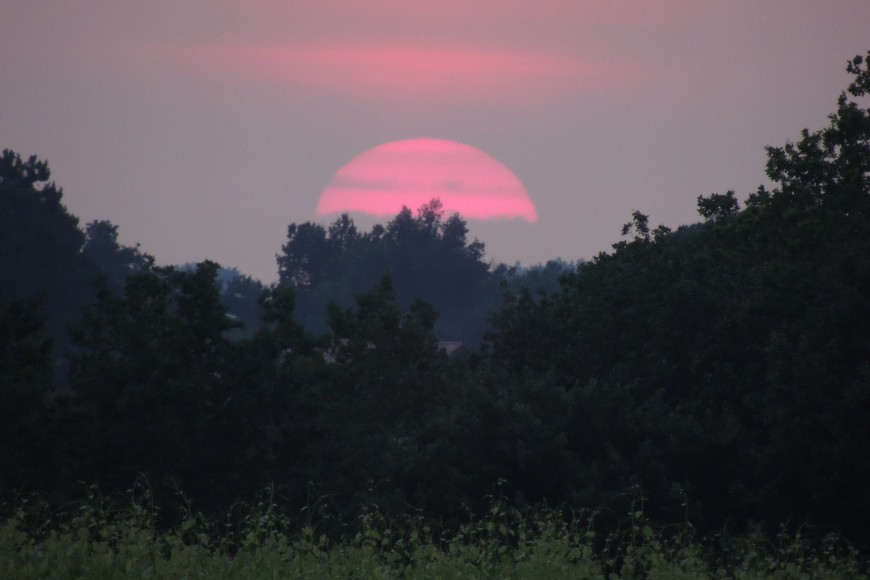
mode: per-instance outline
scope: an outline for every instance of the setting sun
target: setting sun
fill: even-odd
[[[537,222],[537,212],[522,183],[510,169],[486,153],[471,146],[447,140],[421,138],[391,142],[375,147],[358,156],[338,171],[328,184],[318,202],[316,213],[320,216],[345,212],[361,212],[377,216],[388,216],[397,213],[404,206],[415,209],[434,198],[439,198],[448,214],[457,212],[466,218],[477,219],[504,218],[520,218],[530,222]]]

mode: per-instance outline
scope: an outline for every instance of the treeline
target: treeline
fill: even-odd
[[[160,266],[137,249],[118,246],[114,226],[100,221],[81,231],[63,207],[44,163],[5,152],[0,167],[2,302],[0,306],[0,494],[39,491],[58,503],[80,493],[80,481],[117,491],[145,479],[163,502],[180,490],[203,511],[216,513],[270,483],[287,505],[319,507],[348,515],[374,505],[383,513],[414,512],[450,523],[486,507],[493,493],[522,504],[544,503],[606,508],[619,515],[639,500],[658,521],[691,521],[699,530],[804,521],[867,543],[870,462],[870,110],[859,106],[870,90],[870,64],[858,56],[847,65],[853,78],[825,129],[768,151],[767,174],[777,187],[751,193],[742,210],[733,191],[697,198],[704,222],[679,228],[651,227],[646,216],[636,211],[613,250],[567,272],[557,263],[526,273],[485,264],[482,243],[470,241],[461,216],[444,217],[437,201],[361,234],[346,216],[328,227],[292,224],[278,260],[281,282],[269,288],[244,277],[218,282],[219,266],[206,261],[189,270]],[[473,346],[450,357],[438,339],[464,341]],[[81,281],[96,272],[105,274],[94,291]],[[69,360],[60,385],[55,368],[60,355]],[[48,334],[69,345],[53,351]],[[489,327],[478,348],[481,325],[488,315]],[[68,340],[57,328],[71,323]]]
[[[459,342],[469,348],[477,348],[486,329],[488,315],[500,305],[504,287],[525,285],[540,289],[553,289],[558,286],[559,276],[577,266],[558,259],[532,268],[493,266],[484,260],[486,246],[478,240],[469,241],[467,224],[458,213],[446,218],[440,201],[436,199],[418,209],[416,216],[406,207],[384,226],[376,225],[368,232],[359,232],[352,220],[345,214],[326,228],[316,223],[290,224],[287,239],[278,258],[280,284],[296,289],[298,316],[304,328],[319,334],[329,330],[328,308],[331,302],[344,307],[352,306],[356,296],[373,288],[385,273],[390,274],[400,306],[407,308],[417,299],[424,299],[439,312],[434,325],[435,334],[444,341]]]

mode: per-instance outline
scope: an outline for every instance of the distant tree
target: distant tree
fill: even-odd
[[[360,236],[352,219],[346,214],[342,214],[338,219],[329,226],[328,232],[329,245],[335,254],[340,254],[349,250],[360,240]]]
[[[798,143],[787,142],[783,147],[767,147],[767,172],[769,177],[779,185],[777,196],[761,195],[750,197],[749,204],[769,203],[773,199],[795,205],[812,205],[822,203],[839,211],[853,211],[858,208],[865,212],[870,204],[868,189],[870,166],[870,114],[852,98],[867,97],[870,92],[870,52],[865,56],[858,55],[847,63],[847,71],[853,78],[846,90],[841,93],[837,102],[837,111],[829,116],[829,125],[823,130],[812,132],[805,128]]]
[[[19,155],[12,150],[4,149],[0,158],[0,183],[7,187],[18,187],[26,189],[45,189],[45,199],[47,203],[57,203],[60,199],[59,190],[52,184],[39,188],[38,184],[47,183],[50,177],[50,171],[46,161],[41,161],[34,155],[24,162]]]
[[[261,327],[263,313],[260,304],[260,300],[266,289],[262,283],[248,276],[237,274],[229,279],[222,293],[222,301],[232,319],[240,324],[236,334],[250,336]]]
[[[32,156],[26,161],[22,161],[19,155],[9,150],[4,150],[0,160],[0,249],[0,277],[4,282],[4,292],[12,296],[25,296],[47,291],[60,281],[75,276],[74,267],[80,263],[78,257],[84,241],[84,236],[77,226],[78,220],[61,204],[62,190],[47,181],[50,175],[47,164]]]
[[[701,216],[707,219],[721,220],[733,217],[740,209],[739,203],[736,198],[734,191],[729,191],[724,194],[718,194],[714,193],[707,197],[698,196],[698,210]]]
[[[25,161],[15,152],[5,149],[0,157],[0,279],[4,298],[42,297],[40,306],[45,316],[47,334],[54,339],[58,355],[66,346],[66,326],[75,318],[78,309],[92,297],[92,279],[98,272],[84,260],[81,253],[85,238],[78,226],[78,219],[70,214],[61,202],[62,190],[49,180],[50,172],[47,163],[32,156]]]
[[[277,257],[281,284],[297,287],[315,286],[320,282],[323,271],[333,254],[332,249],[327,239],[327,232],[322,226],[309,222],[300,225],[292,224],[288,227],[288,240],[282,247],[283,253]]]
[[[558,258],[553,260],[549,260],[545,263],[524,267],[518,263],[512,266],[501,264],[493,270],[494,277],[513,294],[517,293],[523,288],[529,290],[532,294],[557,292],[560,288],[560,281],[563,276],[575,271],[586,263],[584,260],[569,262]]]
[[[490,275],[488,264],[484,262],[484,245],[476,240],[469,242],[467,224],[458,214],[446,218],[440,201],[435,199],[417,209],[416,215],[406,207],[384,226],[374,226],[371,232],[360,234],[350,218],[344,214],[327,228],[311,223],[288,226],[288,239],[278,260],[281,284],[296,287],[299,307],[297,314],[306,327],[315,332],[327,332],[326,306],[331,300],[347,308],[353,304],[354,297],[375,285],[385,273],[391,276],[399,304],[407,309],[418,297],[430,302],[440,314],[434,331],[445,340],[457,340],[472,344],[476,343],[483,331],[486,314],[498,298],[497,281]]]
[[[101,273],[106,279],[109,287],[116,291],[120,291],[127,277],[131,274],[142,270],[148,267],[153,263],[153,259],[140,253],[138,247],[127,247],[117,243],[118,227],[106,220],[89,222],[85,228],[85,241],[83,247],[84,255],[94,262]]]

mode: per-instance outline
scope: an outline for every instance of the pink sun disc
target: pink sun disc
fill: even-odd
[[[320,216],[345,212],[361,212],[376,216],[389,216],[397,214],[403,206],[415,210],[435,198],[440,200],[446,213],[459,213],[464,219],[519,218],[532,222],[537,222],[537,211],[521,182],[511,170],[488,154],[471,146],[447,140],[419,138],[392,142],[380,145],[359,155],[338,171],[324,190],[317,205],[316,214]]]

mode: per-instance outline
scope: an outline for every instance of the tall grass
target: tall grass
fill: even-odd
[[[222,521],[206,518],[186,506],[178,524],[161,529],[159,510],[141,489],[121,499],[107,499],[92,490],[86,500],[55,513],[36,500],[22,500],[0,520],[0,578],[109,578],[632,578],[867,578],[867,567],[859,553],[832,536],[809,539],[796,530],[769,537],[757,531],[737,538],[722,536],[697,539],[689,523],[656,529],[639,510],[625,515],[625,524],[606,534],[596,531],[596,512],[567,513],[551,508],[520,509],[495,501],[487,513],[470,517],[464,524],[450,530],[416,515],[392,519],[375,510],[362,513],[356,521],[336,526],[315,509],[306,509],[293,523],[268,493],[255,503],[233,506]],[[325,533],[326,528],[346,530],[342,534]]]

